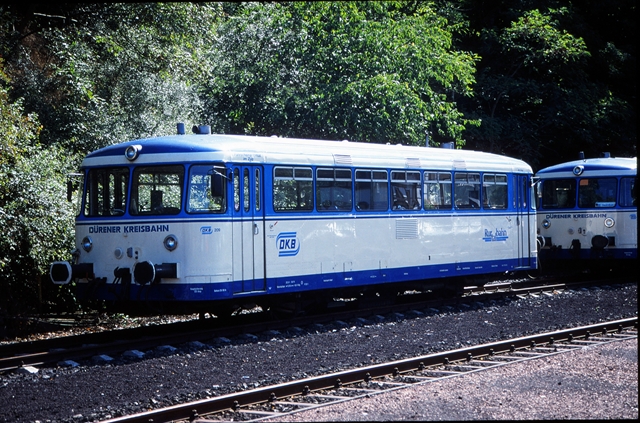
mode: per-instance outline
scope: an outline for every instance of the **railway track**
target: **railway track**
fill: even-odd
[[[460,297],[444,300],[429,300],[420,295],[407,295],[402,304],[398,304],[333,312],[321,315],[299,316],[288,319],[265,319],[264,313],[258,313],[236,316],[230,319],[212,319],[196,320],[165,325],[150,326],[56,338],[31,342],[7,344],[0,345],[0,373],[28,366],[48,366],[63,362],[72,363],[96,357],[120,355],[128,351],[135,352],[150,350],[163,345],[178,345],[190,342],[206,342],[212,339],[232,337],[239,334],[251,334],[294,327],[303,327],[321,323],[349,321],[367,316],[409,312],[415,310],[459,306],[470,302],[493,301],[508,297],[534,295],[604,283],[602,280],[560,283],[533,281],[522,282],[515,284],[509,282],[497,283],[482,287],[469,286]]]
[[[102,423],[140,423],[154,421],[191,422],[230,421],[256,421],[284,415],[408,387],[417,384],[479,371],[512,363],[544,357],[599,344],[637,338],[638,321],[636,317],[567,329],[443,352],[402,360],[394,361],[256,389],[239,392],[222,396],[107,420]]]

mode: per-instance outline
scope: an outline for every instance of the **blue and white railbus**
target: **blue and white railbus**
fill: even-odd
[[[538,235],[541,248],[539,254],[542,267],[569,266],[569,263],[582,262],[584,269],[594,266],[622,266],[626,263],[633,265],[637,257],[637,158],[615,158],[606,153],[602,157],[585,159],[582,153],[580,159],[541,169],[536,173],[538,198]]]
[[[177,135],[131,141],[103,148],[87,155],[81,166],[83,181],[78,200],[75,249],[72,262],[58,261],[50,266],[50,278],[59,285],[75,281],[78,298],[117,301],[185,304],[192,309],[199,305],[233,308],[240,304],[268,304],[305,293],[319,299],[345,288],[373,291],[408,281],[420,281],[422,287],[436,282],[451,284],[456,277],[495,274],[537,267],[536,220],[531,167],[522,161],[498,155],[453,149],[367,143],[210,134],[207,127],[186,136],[180,125]]]

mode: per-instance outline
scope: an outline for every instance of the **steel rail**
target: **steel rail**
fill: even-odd
[[[578,348],[595,343],[611,342],[611,338],[601,338],[610,334],[631,331],[635,333],[627,338],[637,338],[638,317],[629,318],[523,337],[443,352],[354,369],[235,393],[103,421],[103,423],[138,423],[180,421],[184,420],[206,422],[200,416],[228,411],[240,411],[244,408],[263,403],[276,405],[279,399],[305,395],[315,392],[334,389],[391,375],[396,375],[428,369],[437,366],[456,364],[463,366],[472,366],[472,360],[486,359],[488,365],[493,359],[502,364],[509,359],[497,359],[500,354],[515,358],[510,361],[519,361],[562,352],[563,348],[557,346],[564,342],[578,344],[565,350]],[[261,410],[245,410],[246,413],[260,416],[256,420],[283,413]],[[448,376],[459,373],[438,369],[432,371]],[[352,399],[331,395],[322,395],[326,398],[334,396],[337,401]],[[527,351],[541,347],[545,350],[538,353]],[[483,367],[478,365],[475,370]],[[281,403],[291,404],[287,401]]]
[[[419,299],[423,294],[416,295],[416,301],[396,304],[336,312],[324,315],[307,315],[279,321],[261,318],[251,320],[251,315],[245,315],[230,319],[208,319],[170,324],[168,328],[163,325],[124,329],[104,332],[22,343],[0,345],[0,373],[26,366],[38,366],[54,364],[66,360],[83,360],[98,355],[108,355],[119,354],[129,350],[153,349],[158,346],[167,344],[174,345],[220,337],[228,337],[240,333],[255,333],[270,330],[280,330],[293,326],[302,326],[360,317],[369,313],[378,314],[395,313],[420,308],[428,308],[457,305],[470,301],[481,301],[497,299],[507,296],[519,296],[571,288],[572,283],[554,284],[527,281],[514,284],[508,283],[487,286],[481,290],[477,287],[467,287],[467,295],[446,300],[441,299],[435,300]],[[574,282],[580,286],[606,283],[604,280]]]

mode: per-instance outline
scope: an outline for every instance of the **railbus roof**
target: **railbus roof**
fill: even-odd
[[[579,175],[580,177],[595,176],[608,176],[637,175],[637,158],[605,157],[600,158],[582,159],[563,163],[547,167],[536,172],[536,176],[542,178],[556,178],[575,177]],[[573,172],[577,167],[581,167],[580,171],[576,173]]]
[[[157,137],[130,141],[102,148],[87,155],[83,162],[82,167],[92,166],[125,165],[130,163],[125,157],[125,150],[130,146],[135,146],[140,152],[135,164],[188,163],[208,161],[220,161],[237,163],[330,166],[349,166],[369,168],[400,168],[446,170],[464,170],[532,173],[532,168],[524,161],[502,155],[475,151],[442,148],[369,143],[349,141],[333,141],[293,138],[208,134],[192,134]]]

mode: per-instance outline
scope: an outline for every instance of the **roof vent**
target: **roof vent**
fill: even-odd
[[[333,154],[334,162],[337,165],[341,165],[339,164],[346,165],[352,165],[352,159],[350,155],[342,154]]]
[[[208,125],[201,125],[197,126],[193,126],[192,131],[195,134],[210,134],[211,132],[211,127]]]
[[[609,158],[611,157],[610,152],[603,152],[602,155],[603,158]]]
[[[421,163],[419,158],[405,158],[405,166],[408,168],[419,168],[421,167]]]
[[[185,135],[185,124],[181,122],[179,123],[177,123],[177,134],[180,135]]]

